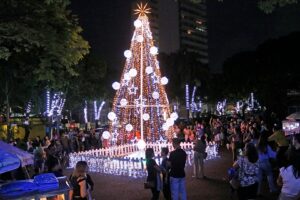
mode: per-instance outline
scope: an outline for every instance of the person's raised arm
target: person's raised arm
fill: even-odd
[[[80,197],[83,198],[87,196],[87,195],[86,180],[85,179],[81,180],[80,180],[78,184],[79,184],[80,188]]]

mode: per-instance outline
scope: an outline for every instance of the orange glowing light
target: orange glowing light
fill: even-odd
[[[137,4],[137,6],[138,8],[134,10],[134,14],[138,15],[139,17],[141,16],[145,16],[147,14],[151,13],[150,10],[150,8],[146,6],[149,4],[147,3],[143,5],[143,3],[139,3],[141,4]]]

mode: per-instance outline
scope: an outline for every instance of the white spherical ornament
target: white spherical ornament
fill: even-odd
[[[161,78],[161,83],[162,85],[166,85],[168,82],[168,78],[164,77]]]
[[[125,50],[124,52],[124,56],[127,58],[131,58],[132,56],[132,52],[129,50]]]
[[[109,139],[110,137],[110,133],[108,131],[104,131],[102,135],[103,139]]]
[[[123,99],[120,100],[120,105],[123,107],[127,105],[128,101],[127,100],[123,98]]]
[[[126,131],[132,131],[133,127],[131,124],[127,124],[125,127]]]
[[[124,76],[124,80],[130,81],[129,80],[131,79],[131,75],[130,77],[129,73],[125,73]]]
[[[147,74],[151,74],[153,72],[153,68],[150,66],[148,66],[148,68],[147,66],[145,70]]]
[[[174,120],[177,120],[178,118],[178,114],[176,112],[172,112],[174,113],[171,113],[170,117]]]
[[[116,119],[116,114],[113,112],[109,112],[108,115],[108,119],[112,121]]]
[[[162,126],[162,129],[165,131],[167,131],[169,127],[168,127],[166,123],[165,122]]]
[[[112,84],[112,88],[115,90],[116,90],[120,89],[120,83],[119,82],[115,82]]]
[[[154,46],[150,48],[150,54],[155,55],[159,54],[158,53],[158,48]]]
[[[169,127],[174,125],[174,120],[172,118],[168,118],[166,121],[167,126]]]
[[[136,38],[137,42],[143,42],[143,38],[144,39],[142,35],[138,35]]]
[[[131,77],[135,77],[137,74],[137,70],[134,68],[133,68],[129,70],[129,76]]]
[[[144,113],[142,117],[143,117],[143,120],[148,121],[150,117],[151,116],[147,113]]]
[[[142,26],[142,24],[141,20],[138,19],[134,21],[134,25],[137,29],[138,28]]]
[[[155,99],[158,99],[159,97],[159,93],[155,91],[155,92],[152,93],[152,97]]]
[[[145,149],[146,148],[146,144],[144,140],[139,140],[137,144],[138,148],[140,151]]]

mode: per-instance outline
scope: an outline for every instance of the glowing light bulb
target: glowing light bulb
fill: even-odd
[[[135,77],[137,74],[137,70],[134,68],[133,68],[129,70],[129,76],[131,77]]]
[[[120,100],[120,105],[123,107],[127,105],[128,101],[127,100],[123,98],[123,99]]]
[[[154,46],[150,48],[150,54],[155,55],[159,54],[158,53],[158,48]]]
[[[142,26],[142,24],[141,20],[138,19],[134,21],[134,25],[137,29],[138,28]]]
[[[174,125],[174,120],[172,118],[168,118],[166,121],[167,126],[169,127]]]
[[[146,144],[144,140],[139,140],[137,144],[138,148],[140,151],[145,149],[146,148]]]
[[[168,126],[165,122],[162,126],[162,129],[165,131],[167,131],[169,127]]]
[[[116,114],[113,112],[109,112],[108,115],[108,119],[112,121],[116,119]]]
[[[177,120],[178,118],[178,114],[176,112],[172,112],[174,113],[171,113],[170,117],[174,120]]]
[[[152,97],[155,99],[158,99],[159,97],[159,93],[155,91],[155,92],[152,93]]]
[[[166,85],[168,82],[168,78],[164,77],[161,78],[161,83],[162,85]]]
[[[125,127],[126,131],[132,131],[133,130],[133,126],[131,124],[127,124]]]
[[[132,56],[132,52],[129,50],[125,50],[124,52],[124,56],[127,58],[131,58]]]
[[[120,89],[120,83],[119,82],[115,82],[112,84],[112,88],[115,90],[116,90]]]
[[[110,137],[110,133],[108,131],[104,131],[102,135],[103,139],[109,139]]]
[[[144,39],[142,35],[138,35],[136,38],[137,41],[139,42],[143,42]]]
[[[143,120],[148,121],[150,117],[151,116],[147,113],[144,113],[142,117],[143,117]]]
[[[153,72],[153,68],[150,66],[148,66],[148,68],[147,66],[145,70],[147,74],[151,74]]]
[[[129,80],[131,79],[131,75],[130,77],[129,73],[125,73],[124,76],[124,80],[130,81]]]

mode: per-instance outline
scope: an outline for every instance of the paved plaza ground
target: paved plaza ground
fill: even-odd
[[[221,149],[220,154],[221,157],[213,160],[209,160],[205,162],[205,167],[207,179],[198,179],[192,178],[192,167],[186,167],[186,180],[187,194],[188,200],[201,200],[199,199],[208,200],[230,200],[230,190],[229,185],[226,179],[227,175],[227,169],[232,165],[231,159],[231,155],[229,151],[225,149]],[[151,191],[143,188],[144,179],[136,179],[125,177],[119,176],[105,175],[97,173],[90,173],[95,183],[95,187],[93,192],[93,196],[95,200],[144,200],[151,199]],[[278,199],[273,194],[273,196],[266,192],[265,192],[263,197],[258,199],[266,199],[273,200]],[[159,199],[164,200],[162,192]],[[264,191],[268,191],[265,182],[264,187],[265,185]],[[237,199],[235,196],[233,199]]]

